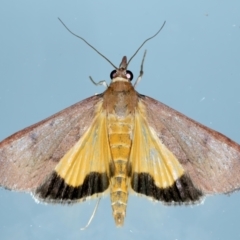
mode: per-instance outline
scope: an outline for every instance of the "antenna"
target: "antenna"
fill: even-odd
[[[95,51],[106,60],[116,69],[118,69],[110,60],[101,53],[94,47],[83,38],[80,36],[72,32],[64,23],[60,18],[58,18],[59,20],[63,25],[71,34],[85,42],[85,43]],[[163,28],[166,22],[165,20],[164,22],[159,30],[155,34],[144,41],[140,46],[129,60],[127,64],[127,66],[129,65],[131,61],[142,47],[145,43],[153,38],[159,34],[159,33]]]
[[[70,33],[78,38],[79,38],[83,41],[94,50],[101,56],[106,60],[116,69],[118,68],[106,57],[95,48],[83,38],[80,36],[72,32],[63,22],[60,18],[58,18],[59,20],[63,25]]]
[[[133,55],[129,60],[127,64],[127,66],[128,66],[130,62],[142,47],[145,43],[153,38],[159,34],[159,33],[163,28],[166,22],[165,20],[161,27],[157,32],[158,33],[156,33],[151,37],[150,37],[143,42]]]

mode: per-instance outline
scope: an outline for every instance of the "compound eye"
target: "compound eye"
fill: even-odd
[[[133,73],[131,71],[127,70],[126,72],[126,76],[128,80],[132,81],[134,76],[133,77]]]
[[[117,71],[115,70],[113,70],[110,74],[110,78],[113,79],[114,78]]]

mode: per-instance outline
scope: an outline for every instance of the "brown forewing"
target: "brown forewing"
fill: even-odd
[[[61,158],[79,139],[91,124],[95,113],[95,105],[102,100],[102,95],[96,95],[69,107],[42,121],[24,129],[14,134],[1,142],[0,143],[0,186],[14,190],[29,191],[35,190],[55,167],[58,162]]]
[[[187,174],[191,179],[194,185],[205,194],[226,193],[236,190],[240,188],[240,146],[225,136],[191,119],[163,104],[151,98],[145,96],[139,95],[140,100],[146,107],[146,113],[148,122],[152,128],[156,131],[159,137],[168,148],[179,160]]]

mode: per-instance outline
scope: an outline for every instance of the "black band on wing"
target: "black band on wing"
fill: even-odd
[[[146,173],[134,173],[132,177],[131,184],[132,187],[135,192],[146,195],[147,197],[151,197],[155,199],[155,200],[162,201],[168,204],[172,204],[191,203],[199,201],[203,195],[201,191],[195,188],[190,178],[185,175],[176,180],[172,186],[165,188],[160,188],[156,186],[154,180],[151,175],[150,175]]]
[[[43,201],[50,202],[57,202],[68,203],[75,202],[78,200],[83,199],[94,194],[104,192],[108,188],[109,184],[109,180],[106,173],[102,173],[92,172],[86,176],[82,185],[75,187],[69,185],[55,172],[51,174],[50,178],[47,179],[44,184],[37,188],[34,194],[38,199]]]

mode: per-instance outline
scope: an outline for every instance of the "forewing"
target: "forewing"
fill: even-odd
[[[39,186],[34,194],[39,200],[51,202],[71,203],[86,199],[88,197],[101,194],[108,189],[110,173],[109,172],[109,167],[111,160],[111,155],[107,131],[106,112],[101,109],[101,103],[95,117],[90,127],[74,145],[61,159],[54,170],[41,186]]]
[[[91,124],[95,116],[95,106],[102,101],[102,95],[96,95],[80,102],[44,120],[20,131],[7,138],[0,143],[0,186],[14,190],[29,191],[34,191],[53,170],[59,161],[70,148],[76,143]]]
[[[240,145],[239,145],[220,133],[208,128],[161,103],[151,98],[139,95],[139,100],[144,105],[146,110],[147,122],[156,133],[163,144],[175,155],[196,188],[197,188],[206,194],[223,193],[231,192],[240,188]]]
[[[135,119],[132,144],[131,152],[129,162],[131,165],[131,183],[132,189],[136,192],[147,196],[156,200],[162,201],[168,204],[177,203],[187,203],[199,201],[202,195],[201,191],[195,188],[178,160],[175,156],[161,141],[154,130],[149,125],[146,118],[146,112],[143,104],[139,103],[135,111]]]

